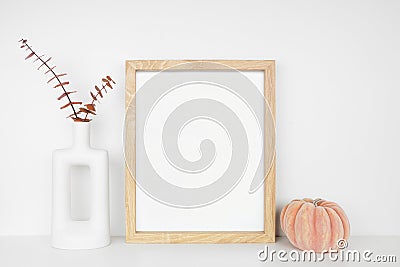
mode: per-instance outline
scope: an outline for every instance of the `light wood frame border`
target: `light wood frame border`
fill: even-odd
[[[254,243],[275,242],[275,191],[276,161],[274,157],[272,166],[264,183],[264,231],[253,231],[247,232],[231,231],[189,232],[185,231],[181,232],[147,232],[136,231],[136,183],[126,165],[125,176],[125,195],[126,217],[126,242],[131,243]],[[274,120],[276,111],[275,96],[275,60],[126,60],[126,93],[125,104],[127,109],[136,91],[136,71],[160,71],[172,67],[176,68],[177,65],[190,62],[190,70],[212,70],[207,62],[219,63],[237,70],[248,71],[264,71],[264,95],[270,106]],[[136,139],[131,142],[126,142],[125,146],[133,146],[136,155]],[[187,66],[183,65],[182,70],[187,70]],[[132,119],[135,120],[136,114],[134,114]],[[136,161],[134,154],[134,163]]]

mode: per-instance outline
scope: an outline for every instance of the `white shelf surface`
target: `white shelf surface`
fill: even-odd
[[[0,236],[0,267],[9,267],[19,266],[23,267],[32,266],[48,267],[46,266],[71,267],[92,266],[96,267],[109,266],[121,267],[158,266],[192,266],[271,266],[291,263],[278,261],[275,256],[273,263],[269,260],[263,262],[258,259],[258,252],[268,245],[268,250],[285,250],[289,253],[293,248],[286,238],[278,237],[276,243],[270,244],[235,244],[223,245],[217,244],[213,245],[203,244],[198,245],[178,244],[126,244],[123,237],[113,237],[111,245],[105,248],[90,250],[65,250],[55,249],[50,246],[49,237],[43,236]],[[368,266],[400,266],[400,236],[350,237],[348,250],[373,251],[372,258],[377,255],[393,255],[397,257],[397,263],[368,263]],[[319,265],[364,266],[365,262],[358,263],[350,262],[334,262],[326,259]],[[305,262],[291,262],[298,266],[307,266],[316,263]]]

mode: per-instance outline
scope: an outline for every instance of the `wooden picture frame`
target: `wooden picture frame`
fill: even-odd
[[[175,232],[142,232],[136,230],[136,182],[126,166],[125,177],[125,195],[126,217],[126,242],[131,243],[254,243],[275,242],[275,188],[276,164],[274,156],[272,165],[268,172],[264,170],[265,175],[264,186],[264,231],[244,232],[227,232],[223,231],[219,232],[189,232],[185,231]],[[126,60],[126,94],[125,103],[127,108],[134,97],[136,90],[136,71],[161,71],[176,66],[186,63],[192,63],[189,70],[210,70],[208,66],[205,62],[211,62],[221,64],[240,71],[263,71],[264,75],[264,96],[270,107],[274,121],[275,119],[275,61],[271,60]],[[131,148],[136,151],[136,137],[131,140],[126,140],[125,146]],[[136,165],[135,153],[124,156],[132,158]],[[130,119],[135,121],[136,115],[136,106],[134,103],[135,111],[133,115]],[[264,144],[264,152],[267,150]],[[184,66],[182,70],[186,70]]]

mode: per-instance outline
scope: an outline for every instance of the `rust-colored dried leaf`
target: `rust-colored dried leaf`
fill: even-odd
[[[65,118],[70,118],[75,116],[75,113],[73,113],[68,116]]]
[[[44,62],[36,69],[39,70],[42,66],[47,65],[47,63],[53,58],[49,57],[46,61],[42,61]]]
[[[37,57],[33,62],[35,62],[45,56],[45,54],[42,55]]]
[[[96,115],[96,113],[88,109],[84,108],[79,108],[80,111],[84,113],[88,113],[94,115]]]
[[[107,82],[106,85],[107,86],[112,89],[113,89],[113,88],[110,82]]]
[[[52,88],[56,88],[61,86],[62,87],[69,84],[69,82],[67,81],[65,82],[59,83]]]
[[[70,102],[60,108],[61,109],[63,109],[71,105],[80,105],[83,103],[81,102]]]
[[[56,67],[57,66],[54,66],[50,68],[44,73],[46,74],[53,71]]]
[[[103,78],[102,77],[102,82],[107,83],[109,81],[107,79]]]
[[[86,108],[91,111],[96,111],[95,106],[95,104],[85,104]]]
[[[58,77],[61,77],[67,75],[66,73],[61,73],[63,74],[57,74],[57,75],[52,77],[52,78],[47,81],[47,83],[49,83],[54,79]]]
[[[70,91],[65,93],[63,93],[59,98],[58,96],[57,100],[60,100],[70,94],[78,92],[76,91]]]
[[[95,102],[97,99],[95,95],[91,92],[90,93],[90,94],[92,97]]]
[[[101,89],[96,85],[95,84],[95,88],[98,94],[102,99],[103,97],[103,96],[101,92]]]
[[[30,58],[34,55],[36,54],[33,52],[32,52],[24,59],[26,60]]]
[[[67,81],[65,82],[59,83],[52,88],[56,88],[61,86],[62,87],[69,84],[69,82]]]
[[[114,83],[112,84],[116,84],[114,80],[109,76],[105,77],[110,81]]]

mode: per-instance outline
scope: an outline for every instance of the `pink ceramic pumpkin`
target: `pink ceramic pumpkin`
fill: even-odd
[[[313,250],[316,252],[320,252],[324,250],[337,249],[337,241],[341,239],[348,240],[350,227],[348,219],[344,211],[336,203],[319,199],[314,200],[306,198],[302,200],[294,200],[284,207],[281,213],[280,220],[281,226],[283,231],[287,236],[290,242],[296,247],[303,250]]]

